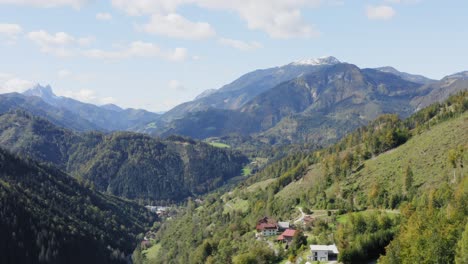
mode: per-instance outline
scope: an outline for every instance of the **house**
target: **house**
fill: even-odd
[[[290,228],[290,223],[288,222],[278,222],[278,227],[280,231],[283,231]]]
[[[313,254],[308,258],[313,261],[330,261],[337,260],[338,255],[339,253],[337,248],[334,244],[332,245],[310,245],[311,253]]]
[[[280,235],[279,235],[277,239],[278,241],[287,243],[289,245],[293,239],[293,238],[297,231],[293,229],[287,229]]]
[[[277,222],[273,219],[267,218],[269,217],[264,217],[257,222],[256,228],[257,232],[259,232],[264,236],[270,236],[277,235],[278,231],[278,226]]]

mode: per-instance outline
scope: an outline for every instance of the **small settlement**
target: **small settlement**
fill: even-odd
[[[277,242],[286,244],[286,248],[290,245],[294,238],[299,232],[288,222],[277,222],[273,219],[265,216],[257,221],[256,229],[257,231],[256,237],[259,239],[267,239],[270,237],[278,235],[276,239]],[[309,261],[316,261],[333,262],[337,261],[339,252],[335,244],[331,245],[310,245],[311,255],[307,256]]]

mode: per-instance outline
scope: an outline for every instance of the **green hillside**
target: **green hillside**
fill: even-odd
[[[423,263],[453,263],[456,257],[465,255],[462,237],[468,217],[468,182],[464,166],[468,160],[468,92],[462,92],[441,103],[424,109],[405,120],[399,120],[395,115],[384,115],[345,137],[339,142],[327,148],[308,154],[295,154],[271,164],[242,183],[228,193],[214,193],[206,196],[201,207],[189,202],[184,213],[174,220],[163,224],[154,241],[159,250],[156,258],[142,260],[146,263],[169,263],[173,261],[188,263],[278,263],[287,260],[303,259],[308,255],[307,245],[315,243],[336,243],[341,253],[340,260],[345,263],[362,263],[378,259],[387,246],[388,255],[379,259],[384,263],[418,263],[417,259],[423,259]],[[300,235],[287,250],[277,245],[255,239],[254,232],[257,219],[267,216],[296,223],[302,212],[309,213],[314,220],[308,224],[296,226],[307,236],[306,240]]]
[[[423,190],[436,187],[441,183],[452,179],[453,174],[458,175],[462,172],[461,168],[454,169],[448,161],[448,155],[451,150],[456,150],[460,147],[466,148],[468,143],[468,112],[459,117],[437,125],[415,136],[399,147],[388,151],[363,163],[358,171],[348,176],[345,181],[340,182],[339,186],[333,185],[327,190],[340,189],[339,193],[333,193],[341,197],[346,193],[353,193],[364,205],[367,198],[367,192],[375,185],[386,191],[388,195],[396,195],[404,191],[404,177],[405,171],[409,166],[414,176],[414,185]],[[287,200],[298,198],[309,190],[321,180],[323,174],[321,165],[313,165],[303,178],[288,185],[276,194],[279,198]],[[468,160],[468,152],[464,152],[464,160]]]

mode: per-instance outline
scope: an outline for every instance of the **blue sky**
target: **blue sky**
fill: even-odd
[[[125,107],[143,108],[155,111],[164,111],[182,102],[192,99],[206,89],[217,88],[254,69],[284,65],[294,60],[332,55],[343,61],[363,67],[393,66],[402,71],[421,74],[438,79],[446,75],[468,69],[468,1],[460,0],[447,1],[431,0],[320,0],[130,0],[0,0],[0,92],[22,91],[35,83],[50,84],[58,94],[97,104],[112,102]]]

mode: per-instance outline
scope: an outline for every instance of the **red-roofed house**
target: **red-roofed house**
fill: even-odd
[[[277,240],[283,242],[285,242],[289,244],[292,240],[297,231],[293,229],[287,229],[279,236],[278,236]]]
[[[264,217],[257,222],[257,226],[256,227],[257,232],[261,232],[263,236],[269,236],[276,235],[278,232],[278,225],[276,221],[267,217]]]

